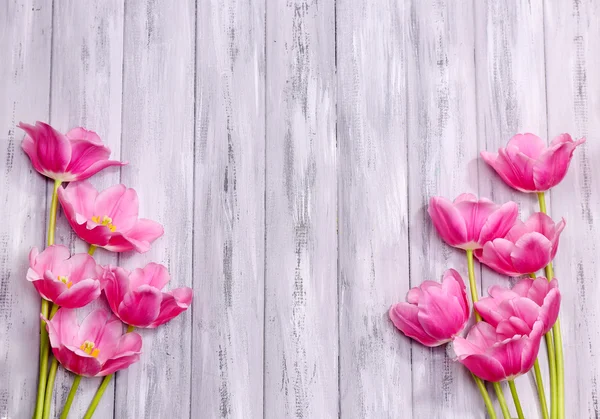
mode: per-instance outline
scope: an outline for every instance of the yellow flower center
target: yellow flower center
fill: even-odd
[[[92,217],[92,221],[100,225],[101,225],[105,226],[109,228],[112,233],[116,230],[116,226],[112,223],[112,218],[109,217],[105,215],[101,217],[97,215]]]
[[[81,350],[95,358],[98,357],[99,353],[100,352],[98,348],[95,348],[95,343],[87,340],[85,342],[81,344],[80,348]]]
[[[65,284],[66,284],[67,288],[70,288],[72,286],[72,282],[70,281],[69,280],[67,276],[58,276],[57,280]]]

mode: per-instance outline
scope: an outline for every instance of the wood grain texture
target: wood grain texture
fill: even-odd
[[[51,57],[50,36],[52,29],[52,10],[46,2],[33,0],[7,1],[0,8],[0,49],[3,54],[3,63],[0,67],[0,151],[0,211],[1,215],[0,230],[0,378],[0,417],[28,417],[32,414],[37,390],[40,297],[25,277],[28,266],[28,254],[31,247],[43,248],[45,244],[46,196],[46,180],[33,169],[28,158],[20,147],[24,132],[17,127],[20,121],[32,123],[37,119],[44,120],[49,119],[50,65]]]
[[[548,127],[548,139],[566,131],[575,137],[587,136],[587,142],[576,150],[567,177],[551,192],[551,215],[555,220],[565,216],[567,225],[561,237],[560,247],[555,260],[555,275],[561,281],[562,307],[560,316],[565,350],[565,387],[567,396],[566,417],[600,418],[599,394],[600,370],[597,346],[600,342],[600,330],[597,325],[600,320],[600,307],[597,302],[600,286],[598,280],[600,223],[600,167],[597,162],[600,151],[600,76],[597,70],[600,66],[600,45],[597,41],[600,37],[600,4],[592,1],[555,2],[546,1],[544,5],[545,15],[545,42]]]
[[[491,1],[476,2],[475,14],[476,30],[475,53],[477,104],[477,135],[479,151],[497,152],[498,148],[503,147],[512,136],[520,132],[531,132],[544,137],[546,133],[546,95],[544,57],[543,2],[539,1],[520,1],[509,4]],[[519,204],[521,217],[524,221],[532,212],[538,211],[536,196],[519,192],[507,186],[478,155],[479,195],[500,204],[511,200]],[[512,285],[509,278],[480,265],[482,282],[480,294],[486,296],[488,287],[498,284],[506,287]],[[520,397],[533,401],[537,401],[537,391],[533,373],[515,380]],[[550,391],[545,343],[542,343],[539,362],[542,369],[548,399]],[[538,402],[524,404],[524,411],[527,417],[542,417]],[[503,386],[505,395],[510,401],[510,393],[507,386]]]
[[[142,255],[129,253],[121,255],[120,265],[129,269],[140,267],[151,261],[162,263],[167,267],[171,276],[167,289],[192,285],[193,174],[195,38],[195,4],[191,1],[180,1],[175,8],[169,0],[128,1],[125,5],[125,23],[123,79],[123,112],[122,157],[131,163],[122,170],[121,181],[137,190],[140,203],[140,216],[158,221],[164,225],[165,234],[154,243],[150,251]],[[184,418],[190,415],[191,393],[191,312],[186,312],[167,324],[153,330],[142,330],[143,352],[140,362],[117,374],[115,408],[115,418]]]
[[[56,2],[54,8],[52,60],[52,87],[50,124],[64,132],[78,125],[97,132],[111,151],[111,159],[120,159],[123,44],[123,0],[118,0],[89,4],[75,0]],[[70,247],[72,253],[87,252],[89,246],[75,235],[60,211],[57,221],[56,243]],[[82,417],[102,379],[83,379],[71,410],[72,417]],[[55,416],[59,416],[75,376],[61,368],[56,379],[53,407]],[[120,182],[120,171],[117,167],[104,170],[88,180],[97,188],[102,190]],[[95,418],[113,418],[114,380],[102,400]],[[99,250],[94,256],[98,263],[118,265],[118,254]],[[100,300],[80,311],[81,316],[101,305],[109,307]]]
[[[409,285],[408,232],[409,224],[407,193],[408,187],[406,114],[407,100],[406,89],[407,63],[405,30],[410,11],[402,2],[390,1],[343,1],[337,2],[338,123],[338,138],[340,162],[338,178],[339,198],[340,382],[341,418],[389,418],[412,417],[410,341],[396,331],[388,317],[389,307],[404,297]]]
[[[518,0],[508,5],[490,0],[467,2],[435,0],[257,0],[107,0],[5,0],[0,7],[0,93],[0,396],[0,417],[29,418],[36,393],[39,296],[25,280],[29,247],[44,247],[49,183],[34,171],[19,145],[24,133],[15,127],[20,122],[49,121],[63,132],[78,124],[97,131],[116,157],[131,162],[127,167],[106,170],[90,179],[100,190],[120,181],[139,191],[140,215],[164,223],[165,232],[148,253],[115,255],[100,249],[95,256],[101,263],[118,263],[129,269],[154,261],[166,264],[173,278],[169,287],[194,286],[193,309],[157,330],[145,331],[142,361],[115,376],[94,418],[482,418],[485,410],[468,373],[441,348],[427,349],[409,340],[393,328],[386,312],[424,279],[438,280],[451,266],[467,278],[465,254],[442,244],[425,213],[431,195],[453,198],[465,190],[500,202],[516,200],[524,218],[538,209],[535,197],[510,190],[478,157],[481,150],[496,151],[515,133],[529,131],[551,139],[562,131],[589,139],[576,150],[567,178],[551,192],[550,211],[554,219],[567,218],[555,267],[562,284],[568,418],[600,418],[600,363],[596,348],[600,343],[597,271],[600,206],[600,170],[596,163],[600,150],[600,45],[600,5],[593,1]],[[516,380],[528,418],[538,417],[538,406],[530,376]],[[83,380],[70,417],[81,417],[100,380]],[[59,214],[57,241],[78,252],[86,249]],[[54,396],[55,414],[64,402],[73,377],[60,371]],[[483,267],[477,269],[480,290],[508,280]]]
[[[195,188],[194,225],[194,287],[198,292],[193,308],[192,408],[190,417],[225,418],[263,418],[264,233],[265,147],[265,103],[264,99],[265,77],[265,4],[215,0],[202,3],[197,18]]]
[[[416,286],[425,280],[440,280],[445,270],[455,268],[467,282],[467,268],[465,252],[446,246],[437,235],[427,212],[430,196],[443,196],[452,200],[461,193],[466,192],[477,194],[478,186],[475,72],[474,53],[474,12],[470,3],[458,2],[416,1],[411,4],[410,18],[407,29],[408,37],[407,59],[408,113],[409,214],[410,220],[410,286]],[[412,397],[414,418],[481,418],[484,414],[484,406],[467,370],[448,356],[446,347],[428,348],[412,343]]]
[[[336,106],[334,1],[319,2],[299,0],[282,2],[267,1],[266,164],[266,232],[264,418],[338,418],[338,332],[337,306],[336,167],[335,114]]]

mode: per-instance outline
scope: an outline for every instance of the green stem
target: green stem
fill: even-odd
[[[78,375],[76,375],[64,406],[63,410],[61,414],[60,419],[67,419],[68,415],[79,385],[81,380],[82,376]]]
[[[556,381],[556,369],[554,347],[554,342],[551,330],[549,332],[545,334],[545,338],[548,356],[549,374],[550,378],[551,400],[551,406],[550,413],[552,419],[556,419],[558,410],[558,397]]]
[[[553,335],[555,357],[557,397],[557,411],[556,418],[560,419],[564,419],[565,415],[565,403],[564,380],[564,357],[560,322],[558,318],[552,329]],[[544,191],[537,194],[541,213],[547,214]],[[550,262],[545,269],[547,281],[551,281],[554,277],[554,274],[552,262]]]
[[[466,250],[468,266],[468,272],[471,296],[473,304],[473,309],[477,322],[482,320],[480,315],[475,308],[475,304],[478,300],[477,286],[475,278],[473,256],[473,251],[469,249],[470,250]]]
[[[474,379],[486,406],[488,413],[490,419],[497,419],[496,413],[493,406],[491,399],[483,381],[478,377],[472,374],[473,379]]]
[[[508,380],[508,384],[510,389],[517,413],[519,419],[524,419],[524,416],[520,401],[517,390],[515,385],[514,380]]]
[[[39,363],[38,390],[37,393],[36,406],[33,418],[36,419],[41,419],[43,414],[43,408],[47,378],[48,358],[48,333],[46,329],[46,325],[44,320],[41,320],[40,329],[40,340]],[[42,298],[41,307],[41,313],[44,318],[48,318],[49,308],[49,301]]]
[[[494,382],[493,385],[495,391],[497,396],[498,402],[499,402],[504,419],[511,419],[511,416],[504,396],[503,391],[499,382]]]
[[[128,325],[127,329],[127,333],[129,333],[134,331],[135,327],[131,325]]]
[[[534,371],[537,388],[538,395],[543,419],[549,419],[547,404],[544,386],[538,359],[536,358],[534,365]]]
[[[97,246],[95,245],[90,245],[88,252],[89,255],[93,255],[95,252],[97,248]]]
[[[43,414],[45,394],[47,382],[48,356],[48,336],[45,321],[41,319],[40,324],[40,341],[39,364],[38,390],[37,392],[36,405],[33,417],[35,419],[41,419]],[[49,215],[47,238],[47,246],[53,245],[55,238],[56,219],[58,204],[58,189],[61,185],[61,181],[55,180],[53,190]],[[48,318],[50,307],[50,302],[42,298],[40,311],[43,318]]]
[[[52,361],[48,375],[47,381],[47,385],[45,395],[44,407],[43,414],[43,419],[49,419],[50,415],[52,396],[55,379],[58,366],[58,362],[56,358],[53,357]]]
[[[61,181],[55,179],[54,185],[49,216],[48,227],[47,241],[47,245],[50,246],[54,244],[55,236],[56,219],[58,204],[58,196],[57,191],[61,184]]]
[[[88,409],[82,419],[91,419],[111,379],[114,374],[109,375],[105,376],[91,403]]]

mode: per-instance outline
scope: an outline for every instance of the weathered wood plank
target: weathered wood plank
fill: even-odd
[[[96,131],[112,151],[111,158],[120,159],[123,44],[123,13],[124,5],[122,0],[113,0],[99,3],[69,0],[55,3],[54,7],[51,114],[50,121],[56,128],[64,132],[75,126],[81,126]],[[83,379],[71,410],[72,417],[82,417],[102,379]],[[75,235],[64,217],[58,215],[56,243],[69,246],[72,252],[87,252],[88,246]],[[53,416],[59,416],[73,381],[73,375],[60,368],[56,378]],[[105,170],[89,179],[100,191],[120,181],[120,171],[118,167]],[[114,380],[108,388],[94,418],[113,418]],[[119,256],[110,252],[99,250],[94,256],[99,263],[117,265]],[[103,303],[99,301],[82,310],[87,312]]]
[[[562,235],[555,263],[555,275],[561,281],[562,303],[561,317],[565,355],[566,418],[600,418],[599,394],[600,370],[598,358],[600,307],[597,301],[600,290],[598,271],[600,265],[598,261],[600,229],[600,167],[597,162],[600,151],[600,105],[598,93],[600,89],[600,43],[600,4],[593,1],[556,2],[546,1],[544,5],[545,17],[546,72],[548,124],[548,134],[550,138],[567,131],[575,137],[587,136],[587,143],[576,150],[567,176],[551,193],[551,214],[555,219],[565,217],[567,225]]]
[[[410,22],[404,30],[408,32],[407,49],[409,55],[407,59],[408,113],[408,135],[410,243],[410,274],[411,286],[416,286],[424,280],[439,280],[446,269],[455,268],[467,283],[467,267],[465,253],[445,245],[437,235],[426,210],[431,196],[440,195],[452,199],[464,192],[477,193],[478,188],[475,72],[474,59],[474,20],[472,2],[412,1]],[[467,369],[449,359],[445,347],[430,349],[413,342],[412,349],[413,406],[414,418],[482,418],[485,408]]]
[[[286,2],[268,1],[267,5],[266,158],[266,289],[264,413],[265,418],[338,418],[338,346],[336,201],[336,110],[334,1],[315,2],[299,0]]]
[[[264,237],[265,121],[264,80],[265,76],[265,13],[263,1],[255,4],[232,1],[212,0],[198,3],[196,49],[196,84],[195,206],[194,211],[194,284],[198,297],[193,305],[192,418],[263,418]]]
[[[409,285],[408,235],[409,225],[407,193],[408,189],[407,160],[406,32],[409,9],[403,2],[391,1],[372,2],[344,0],[337,2],[337,51],[339,104],[338,137],[340,160],[339,183],[339,263],[340,335],[340,394],[341,416],[345,418],[391,418],[412,417],[411,365],[410,342],[397,332],[388,317],[388,310],[393,303],[403,299]]]
[[[137,190],[140,198],[140,215],[160,222],[164,225],[165,233],[146,254],[121,254],[121,265],[130,269],[144,265],[151,261],[162,263],[169,269],[171,281],[167,287],[192,286],[193,184],[194,120],[195,5],[191,0],[174,3],[164,0],[126,2],[123,77],[123,125],[122,157],[131,163],[122,170],[121,181]],[[191,312],[186,312],[169,323],[154,330],[141,330],[144,341],[142,360],[116,376],[115,418],[145,417],[166,418],[184,418],[190,416],[191,358]]]
[[[495,152],[501,147],[505,147],[508,140],[515,134],[521,132],[532,132],[544,138],[546,134],[546,99],[544,65],[543,6],[542,0],[524,1],[508,4],[491,1],[475,3],[476,40],[475,45],[477,104],[477,136],[479,149]],[[479,179],[479,195],[500,203],[512,200],[519,204],[522,219],[526,219],[531,213],[537,211],[537,198],[533,195],[521,193],[507,186],[483,160],[478,160]],[[515,380],[523,404],[526,417],[541,417],[534,378],[530,375]],[[487,289],[494,284],[510,286],[509,278],[496,273],[490,269],[482,267],[482,295],[487,295]],[[550,395],[547,360],[543,343],[540,355],[540,365],[543,371],[548,400]],[[507,385],[503,390],[510,401],[510,394]]]
[[[0,206],[3,220],[0,224],[0,378],[0,417],[27,418],[33,413],[37,389],[40,297],[25,277],[28,266],[28,252],[31,247],[43,248],[45,243],[46,197],[46,180],[34,170],[20,146],[24,133],[16,127],[20,121],[31,123],[37,119],[49,120],[49,105],[52,17],[52,8],[47,2],[39,0],[6,1],[0,8],[0,47],[4,59],[0,69],[0,163]]]

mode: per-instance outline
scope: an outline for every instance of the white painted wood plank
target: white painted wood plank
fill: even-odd
[[[63,133],[78,125],[97,132],[111,151],[111,159],[120,159],[123,44],[123,0],[113,0],[99,3],[92,1],[69,0],[56,2],[54,7],[51,114],[50,122]],[[70,412],[71,417],[83,417],[95,392],[102,380],[98,379],[83,379]],[[60,211],[57,223],[56,243],[70,246],[72,253],[88,251],[88,245],[77,237]],[[56,380],[53,407],[53,416],[59,416],[73,381],[73,375],[60,368]],[[120,182],[120,167],[106,169],[89,179],[100,191]],[[113,418],[114,380],[107,389],[94,418]],[[118,265],[118,255],[111,252],[98,250],[94,256],[98,263]],[[80,311],[86,312],[104,303],[99,301]]]
[[[501,147],[505,147],[508,140],[515,134],[521,132],[532,132],[544,138],[546,134],[546,103],[544,58],[543,5],[542,0],[524,1],[508,4],[493,1],[475,2],[476,40],[475,44],[477,103],[477,134],[479,149],[495,152]],[[479,194],[498,203],[503,203],[511,200],[519,203],[521,218],[525,219],[533,212],[538,211],[536,196],[520,192],[508,187],[483,160],[479,157]],[[526,417],[541,417],[533,373],[515,380]],[[494,284],[510,286],[510,279],[482,266],[482,295],[487,295],[487,289]],[[545,344],[542,342],[539,362],[543,372],[547,398],[549,403],[550,392]],[[509,389],[503,385],[505,394],[512,407]]]
[[[234,1],[211,0],[198,2],[197,25],[195,182],[194,229],[194,285],[197,290],[197,299],[193,305],[192,418],[263,418],[264,233],[265,119],[264,83],[265,73],[265,16],[264,3],[251,4]]]
[[[591,418],[600,417],[599,395],[600,369],[598,357],[600,309],[597,300],[600,290],[598,279],[598,261],[600,229],[600,166],[597,159],[600,154],[600,76],[598,72],[600,65],[600,3],[591,1],[557,2],[545,1],[545,27],[546,79],[548,103],[548,134],[550,138],[567,131],[575,137],[587,136],[587,143],[576,150],[567,176],[551,193],[551,214],[554,218],[565,217],[567,225],[563,233],[555,262],[555,275],[561,281],[562,303],[561,318],[565,355],[566,418]]]
[[[121,265],[129,269],[142,266],[151,261],[162,263],[169,269],[171,281],[167,287],[192,286],[193,182],[195,18],[195,4],[191,1],[179,1],[176,7],[170,0],[129,1],[125,3],[123,87],[123,114],[122,157],[131,163],[121,173],[121,182],[138,190],[141,216],[156,220],[164,225],[165,234],[153,244],[150,251],[142,255],[130,253],[120,255]],[[140,362],[117,374],[115,408],[115,418],[184,418],[190,416],[191,358],[191,311],[187,311],[167,324],[153,330],[140,330],[143,340],[143,352]]]
[[[388,316],[390,305],[404,298],[409,286],[408,232],[409,228],[407,192],[407,159],[406,32],[409,10],[403,2],[391,1],[376,2],[343,0],[337,2],[338,130],[340,165],[338,178],[339,198],[339,274],[340,310],[340,396],[341,418],[406,418],[412,415],[411,363],[410,342],[394,328]]]
[[[315,2],[299,0],[285,2],[267,1],[267,79],[266,105],[267,109],[266,162],[266,288],[264,418],[338,418],[338,346],[336,200],[336,110],[334,1]]]
[[[444,271],[454,267],[468,281],[465,252],[448,247],[437,235],[426,210],[431,196],[440,195],[452,199],[464,192],[478,193],[475,71],[474,60],[474,19],[472,3],[427,1],[413,1],[409,25],[404,29],[408,34],[408,133],[410,233],[410,274],[411,286],[415,286],[426,280],[440,280]],[[449,358],[444,347],[428,349],[415,342],[412,346],[413,410],[415,418],[480,418],[484,416],[484,405],[467,370]],[[406,338],[401,344],[408,345]]]
[[[40,297],[25,277],[28,266],[28,252],[33,245],[43,249],[45,244],[46,196],[46,180],[33,169],[28,158],[20,146],[24,133],[16,127],[20,121],[31,123],[37,119],[45,120],[49,119],[49,103],[52,15],[51,7],[47,2],[35,0],[8,1],[0,7],[0,48],[3,52],[3,62],[0,68],[0,163],[0,205],[2,216],[0,227],[0,378],[0,417],[28,418],[33,412],[36,398],[39,344],[39,317]]]

